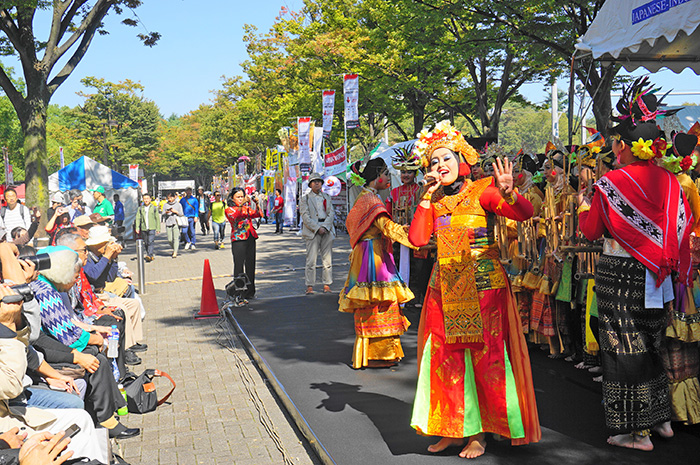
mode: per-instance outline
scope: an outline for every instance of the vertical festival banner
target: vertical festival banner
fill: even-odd
[[[357,74],[346,74],[344,77],[344,101],[345,129],[353,129],[359,127],[359,114],[358,110],[359,92],[359,80]]]
[[[334,176],[345,173],[347,164],[346,159],[345,146],[340,146],[339,148],[326,154],[325,155],[325,176]]]
[[[61,169],[65,167],[65,162],[63,148],[61,147],[59,147],[60,161],[60,165]]]
[[[138,182],[138,171],[139,165],[137,164],[129,164],[129,177],[132,181]]]
[[[299,152],[299,163],[308,164],[311,162],[310,155],[310,129],[311,117],[298,117],[298,130]]]
[[[334,111],[335,95],[335,90],[324,90],[322,94],[323,127],[323,137],[327,138],[330,137],[332,127]]]
[[[7,147],[2,146],[4,160],[5,176],[5,185],[7,186],[12,185],[14,181],[13,178],[12,168],[9,162],[9,153]]]

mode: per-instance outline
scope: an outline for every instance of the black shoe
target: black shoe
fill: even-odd
[[[124,362],[129,365],[140,365],[142,362],[141,358],[139,357],[133,352],[127,350],[125,353]]]
[[[148,348],[147,344],[136,343],[126,350],[128,350],[134,352],[143,352],[147,350]]]
[[[109,438],[120,439],[125,439],[130,438],[136,436],[140,434],[140,428],[126,428],[123,424],[119,423],[116,427],[108,430],[109,434]]]

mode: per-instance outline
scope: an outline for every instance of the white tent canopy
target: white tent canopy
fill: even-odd
[[[578,56],[592,55],[594,59],[604,61],[618,61],[628,72],[642,67],[654,73],[665,66],[677,74],[686,68],[692,69],[696,74],[700,73],[700,0],[607,0],[600,10],[584,36],[580,38],[576,46]]]

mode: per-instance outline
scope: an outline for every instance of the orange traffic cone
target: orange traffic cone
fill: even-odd
[[[218,302],[215,292],[209,260],[205,259],[204,263],[203,280],[202,286],[200,310],[194,317],[196,319],[214,317],[218,317],[220,313]]]

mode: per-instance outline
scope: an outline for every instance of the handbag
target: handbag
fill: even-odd
[[[104,291],[111,293],[119,297],[123,297],[128,290],[130,286],[129,282],[125,279],[120,277],[116,277],[114,281],[108,282],[105,285]]]
[[[187,217],[183,216],[176,216],[176,224],[181,228],[185,228],[189,226],[189,221]]]
[[[137,377],[128,378],[123,381],[125,388],[127,399],[127,405],[129,413],[136,413],[141,414],[154,411],[168,399],[176,388],[176,384],[168,374],[159,370],[151,369],[147,369],[142,374]],[[162,399],[158,400],[155,386],[152,380],[156,377],[165,377],[171,382],[172,386],[170,390]]]

